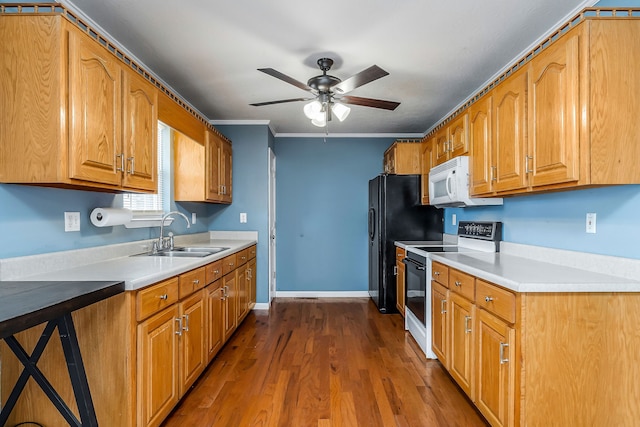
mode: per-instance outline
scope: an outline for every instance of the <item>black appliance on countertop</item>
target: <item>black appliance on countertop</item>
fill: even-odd
[[[369,293],[381,313],[396,313],[396,280],[394,275],[395,257],[395,241],[442,241],[443,231],[443,210],[430,206],[421,206],[421,175],[396,175],[382,174],[369,181],[369,207],[368,220],[369,242]]]

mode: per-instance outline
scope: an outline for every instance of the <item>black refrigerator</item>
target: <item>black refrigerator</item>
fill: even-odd
[[[369,181],[369,206],[368,219],[369,241],[369,293],[381,313],[396,313],[396,278],[394,274],[395,258],[395,241],[402,240],[414,241],[427,240],[441,241],[443,233],[443,211],[434,207],[421,205],[421,175],[396,175],[382,174]]]

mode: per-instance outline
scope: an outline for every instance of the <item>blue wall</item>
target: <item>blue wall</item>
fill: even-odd
[[[452,224],[452,214],[456,214],[458,220],[496,220],[503,221],[504,241],[570,250],[640,259],[640,227],[637,221],[640,216],[640,185],[619,186],[504,198],[504,206],[445,209],[445,233],[456,233],[455,228]],[[585,233],[586,221],[586,213],[597,213],[596,234]]]
[[[276,138],[277,176],[276,195],[277,217],[277,291],[366,291],[368,287],[368,247],[367,243],[368,181],[382,171],[383,152],[394,140],[387,138],[328,138],[325,143],[322,138]]]
[[[273,138],[267,125],[218,125],[218,130],[233,141],[233,203],[229,206],[212,206],[209,226],[209,230],[258,231],[257,270],[257,303],[268,303],[268,162],[268,148]],[[239,218],[241,212],[247,213],[247,223],[240,223]]]

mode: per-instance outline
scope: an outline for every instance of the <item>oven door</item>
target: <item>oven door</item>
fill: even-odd
[[[418,319],[422,325],[426,326],[425,316],[426,298],[426,258],[413,254],[411,258],[407,257],[402,261],[406,266],[406,289],[405,302],[406,306],[414,315]]]

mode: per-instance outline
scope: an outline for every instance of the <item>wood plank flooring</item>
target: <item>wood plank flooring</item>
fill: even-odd
[[[269,311],[254,311],[250,314],[188,394],[165,422],[163,427],[192,426],[318,426],[391,426],[406,427],[429,426],[487,426],[485,422],[438,362],[427,359],[403,327],[403,318],[397,314],[380,314],[370,299],[275,299]]]

